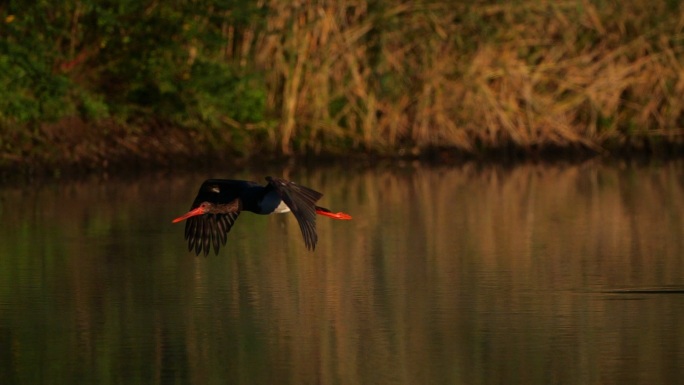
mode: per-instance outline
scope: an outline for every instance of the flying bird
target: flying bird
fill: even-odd
[[[287,180],[273,177],[266,177],[267,185],[261,185],[256,182],[239,180],[209,179],[203,182],[189,212],[173,220],[172,224],[185,220],[185,238],[188,242],[188,250],[198,255],[202,252],[207,256],[212,246],[216,255],[221,245],[226,245],[227,235],[242,211],[248,211],[263,215],[292,212],[297,220],[307,249],[314,251],[318,237],[316,231],[316,214],[340,220],[348,220],[352,218],[349,214],[341,212],[334,213],[330,210],[316,205],[316,203],[324,194]]]

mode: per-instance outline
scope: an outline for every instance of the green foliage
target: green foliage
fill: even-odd
[[[161,128],[176,130],[193,144],[252,151],[256,142],[283,151],[378,150],[400,146],[420,150],[436,145],[477,152],[479,147],[583,145],[594,149],[610,137],[677,130],[684,110],[680,94],[682,53],[678,2],[664,0],[653,2],[556,2],[486,0],[474,3],[439,1],[347,0],[329,3],[307,2],[294,8],[289,1],[181,0],[170,2],[67,0],[61,2],[8,0],[0,6],[0,144],[12,160],[39,152],[57,135],[75,134],[63,142],[108,141],[96,128],[105,124],[126,135],[136,132],[137,138],[120,138],[123,142],[166,135]],[[96,153],[104,146],[86,142],[82,148]],[[65,123],[78,122],[84,130],[65,130]],[[129,145],[127,151],[148,151],[144,146]],[[681,137],[680,130],[667,137]]]
[[[224,115],[242,123],[260,121],[264,118],[265,91],[255,74],[236,72],[228,61],[216,59],[227,42],[222,30],[228,21],[243,25],[250,22],[258,12],[256,5],[224,0],[151,4],[130,0],[119,1],[115,3],[71,0],[57,3],[44,1],[28,2],[11,1],[8,7],[0,9],[2,34],[8,37],[0,43],[0,85],[4,91],[0,96],[0,118],[7,123],[25,124],[30,122],[51,121],[76,114],[86,120],[95,120],[113,115],[121,119],[139,119],[164,121],[181,125],[199,121],[218,127]]]
[[[259,122],[264,120],[266,91],[263,84],[257,76],[242,76],[236,73],[227,63],[206,61],[198,61],[193,66],[189,78],[186,82],[187,92],[185,94],[187,98],[187,105],[193,106],[200,120],[214,127],[221,125],[221,117],[226,116],[236,121],[245,123],[250,122]]]
[[[12,38],[0,42],[0,86],[3,91],[0,95],[0,118],[3,122],[20,124],[40,120],[52,121],[63,116],[71,110],[66,98],[70,84],[70,79],[60,74],[53,74],[51,67],[50,53],[31,46],[15,44]],[[12,34],[13,29],[8,27],[3,32]]]

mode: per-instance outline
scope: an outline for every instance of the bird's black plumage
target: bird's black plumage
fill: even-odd
[[[274,212],[283,212],[282,201],[296,217],[302,233],[306,247],[310,250],[314,250],[317,242],[316,225],[316,202],[324,195],[314,190],[280,178],[266,177],[268,183],[264,186],[252,181],[212,179],[206,180],[201,186],[188,214],[176,220],[181,220],[187,218],[185,229],[185,238],[188,242],[188,250],[193,251],[199,255],[202,251],[206,256],[212,247],[217,255],[221,245],[226,245],[227,235],[242,211],[249,211],[259,214],[270,214]],[[194,210],[199,209],[203,212],[187,216]]]
[[[316,203],[324,194],[303,186],[301,186],[283,179],[267,177],[270,186],[273,186],[282,200],[290,209],[296,218],[303,235],[305,243],[308,249],[314,250],[318,239],[316,231]]]

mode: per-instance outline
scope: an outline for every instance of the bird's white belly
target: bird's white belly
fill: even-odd
[[[272,212],[275,213],[287,213],[291,211],[289,207],[286,205],[284,201],[281,201],[274,211]]]

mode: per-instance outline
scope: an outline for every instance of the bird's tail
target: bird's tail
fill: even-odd
[[[315,206],[316,212],[316,214],[329,217],[334,219],[343,220],[349,220],[353,218],[348,214],[341,212],[334,213],[329,210],[329,209],[317,206]]]

